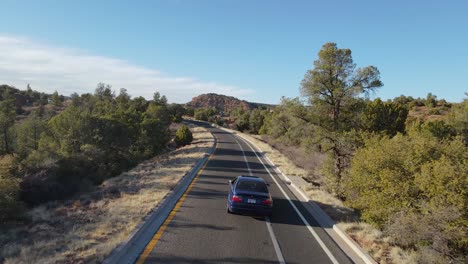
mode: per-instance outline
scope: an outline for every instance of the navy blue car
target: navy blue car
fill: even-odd
[[[227,213],[244,213],[251,214],[272,215],[273,201],[269,192],[267,184],[262,178],[253,176],[239,176],[235,179],[229,181],[229,192],[227,206]]]

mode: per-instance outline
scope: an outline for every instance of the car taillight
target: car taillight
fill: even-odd
[[[241,203],[242,201],[242,197],[234,195],[233,195],[231,199],[232,202],[237,202]]]
[[[267,205],[272,205],[272,199],[270,198],[266,199],[265,198],[262,202],[262,204]]]

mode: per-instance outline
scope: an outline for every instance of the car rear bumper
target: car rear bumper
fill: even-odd
[[[234,213],[251,214],[271,215],[272,213],[272,207],[259,205],[253,206],[254,205],[249,205],[234,203],[228,203],[229,212],[230,211]]]

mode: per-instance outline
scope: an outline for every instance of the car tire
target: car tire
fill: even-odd
[[[229,207],[227,207],[227,212],[228,214],[232,214],[232,213],[229,209]]]

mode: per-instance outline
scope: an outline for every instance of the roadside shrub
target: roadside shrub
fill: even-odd
[[[187,145],[191,143],[193,139],[193,137],[192,133],[187,126],[183,125],[176,131],[175,139],[174,140],[178,147]]]
[[[463,139],[466,146],[468,146],[468,99],[464,99],[463,103],[453,104],[453,105],[448,117],[448,123],[454,127],[457,133],[457,135],[460,135]]]
[[[418,129],[411,129],[406,137],[400,134],[392,138],[385,137],[381,138],[375,137],[367,140],[365,147],[357,150],[352,160],[351,167],[346,183],[346,204],[361,211],[362,219],[382,228],[386,228],[395,243],[404,247],[415,249],[422,247],[427,247],[435,252],[439,252],[444,257],[463,256],[463,252],[468,246],[468,217],[467,213],[468,195],[468,163],[466,163],[468,151],[461,140],[457,138],[451,141],[441,140]],[[403,236],[400,234],[412,234]]]
[[[208,119],[212,116],[216,114],[216,110],[212,108],[205,108],[201,109],[196,109],[194,112],[194,118],[198,120],[205,121],[209,121]]]
[[[195,110],[194,118],[198,120],[204,121],[208,121],[208,117],[205,112],[197,110],[196,112]]]
[[[13,161],[13,157],[9,156],[0,157],[0,223],[6,220],[16,218],[21,209],[21,205],[19,201],[19,182],[17,178],[12,174],[11,168]]]
[[[188,117],[193,117],[195,112],[195,110],[193,108],[187,107],[183,109],[185,109],[185,115],[190,116]]]
[[[65,197],[69,194],[68,190],[63,185],[58,182],[55,171],[43,169],[32,174],[26,175],[23,178],[20,185],[21,189],[20,195],[22,201],[29,205],[37,205],[49,201],[61,199]]]
[[[260,110],[258,109],[254,109],[251,113],[249,119],[249,124],[250,132],[254,134],[258,134],[260,130],[263,125],[264,120],[264,116]]]
[[[219,118],[216,120],[216,124],[219,126],[225,126],[225,120],[221,118]]]
[[[361,120],[362,126],[365,131],[374,132],[382,132],[390,136],[395,136],[398,132],[403,133],[405,130],[405,123],[407,119],[408,114],[408,110],[406,106],[400,104],[389,102],[382,102],[378,97],[376,100],[367,102],[365,106],[365,110],[361,114]]]
[[[405,248],[425,248],[428,250],[434,251],[433,254],[438,253],[439,258],[456,254],[457,247],[454,243],[462,241],[466,233],[462,226],[457,226],[456,223],[461,217],[461,213],[455,206],[436,206],[426,203],[421,206],[421,210],[403,210],[392,217],[389,224],[384,231],[391,237],[393,242]],[[401,234],[412,234],[402,236]]]
[[[451,126],[447,124],[443,121],[433,121],[431,122],[427,122],[423,123],[421,127],[423,131],[427,132],[436,137],[439,139],[450,139],[454,137],[457,133],[454,127]]]

